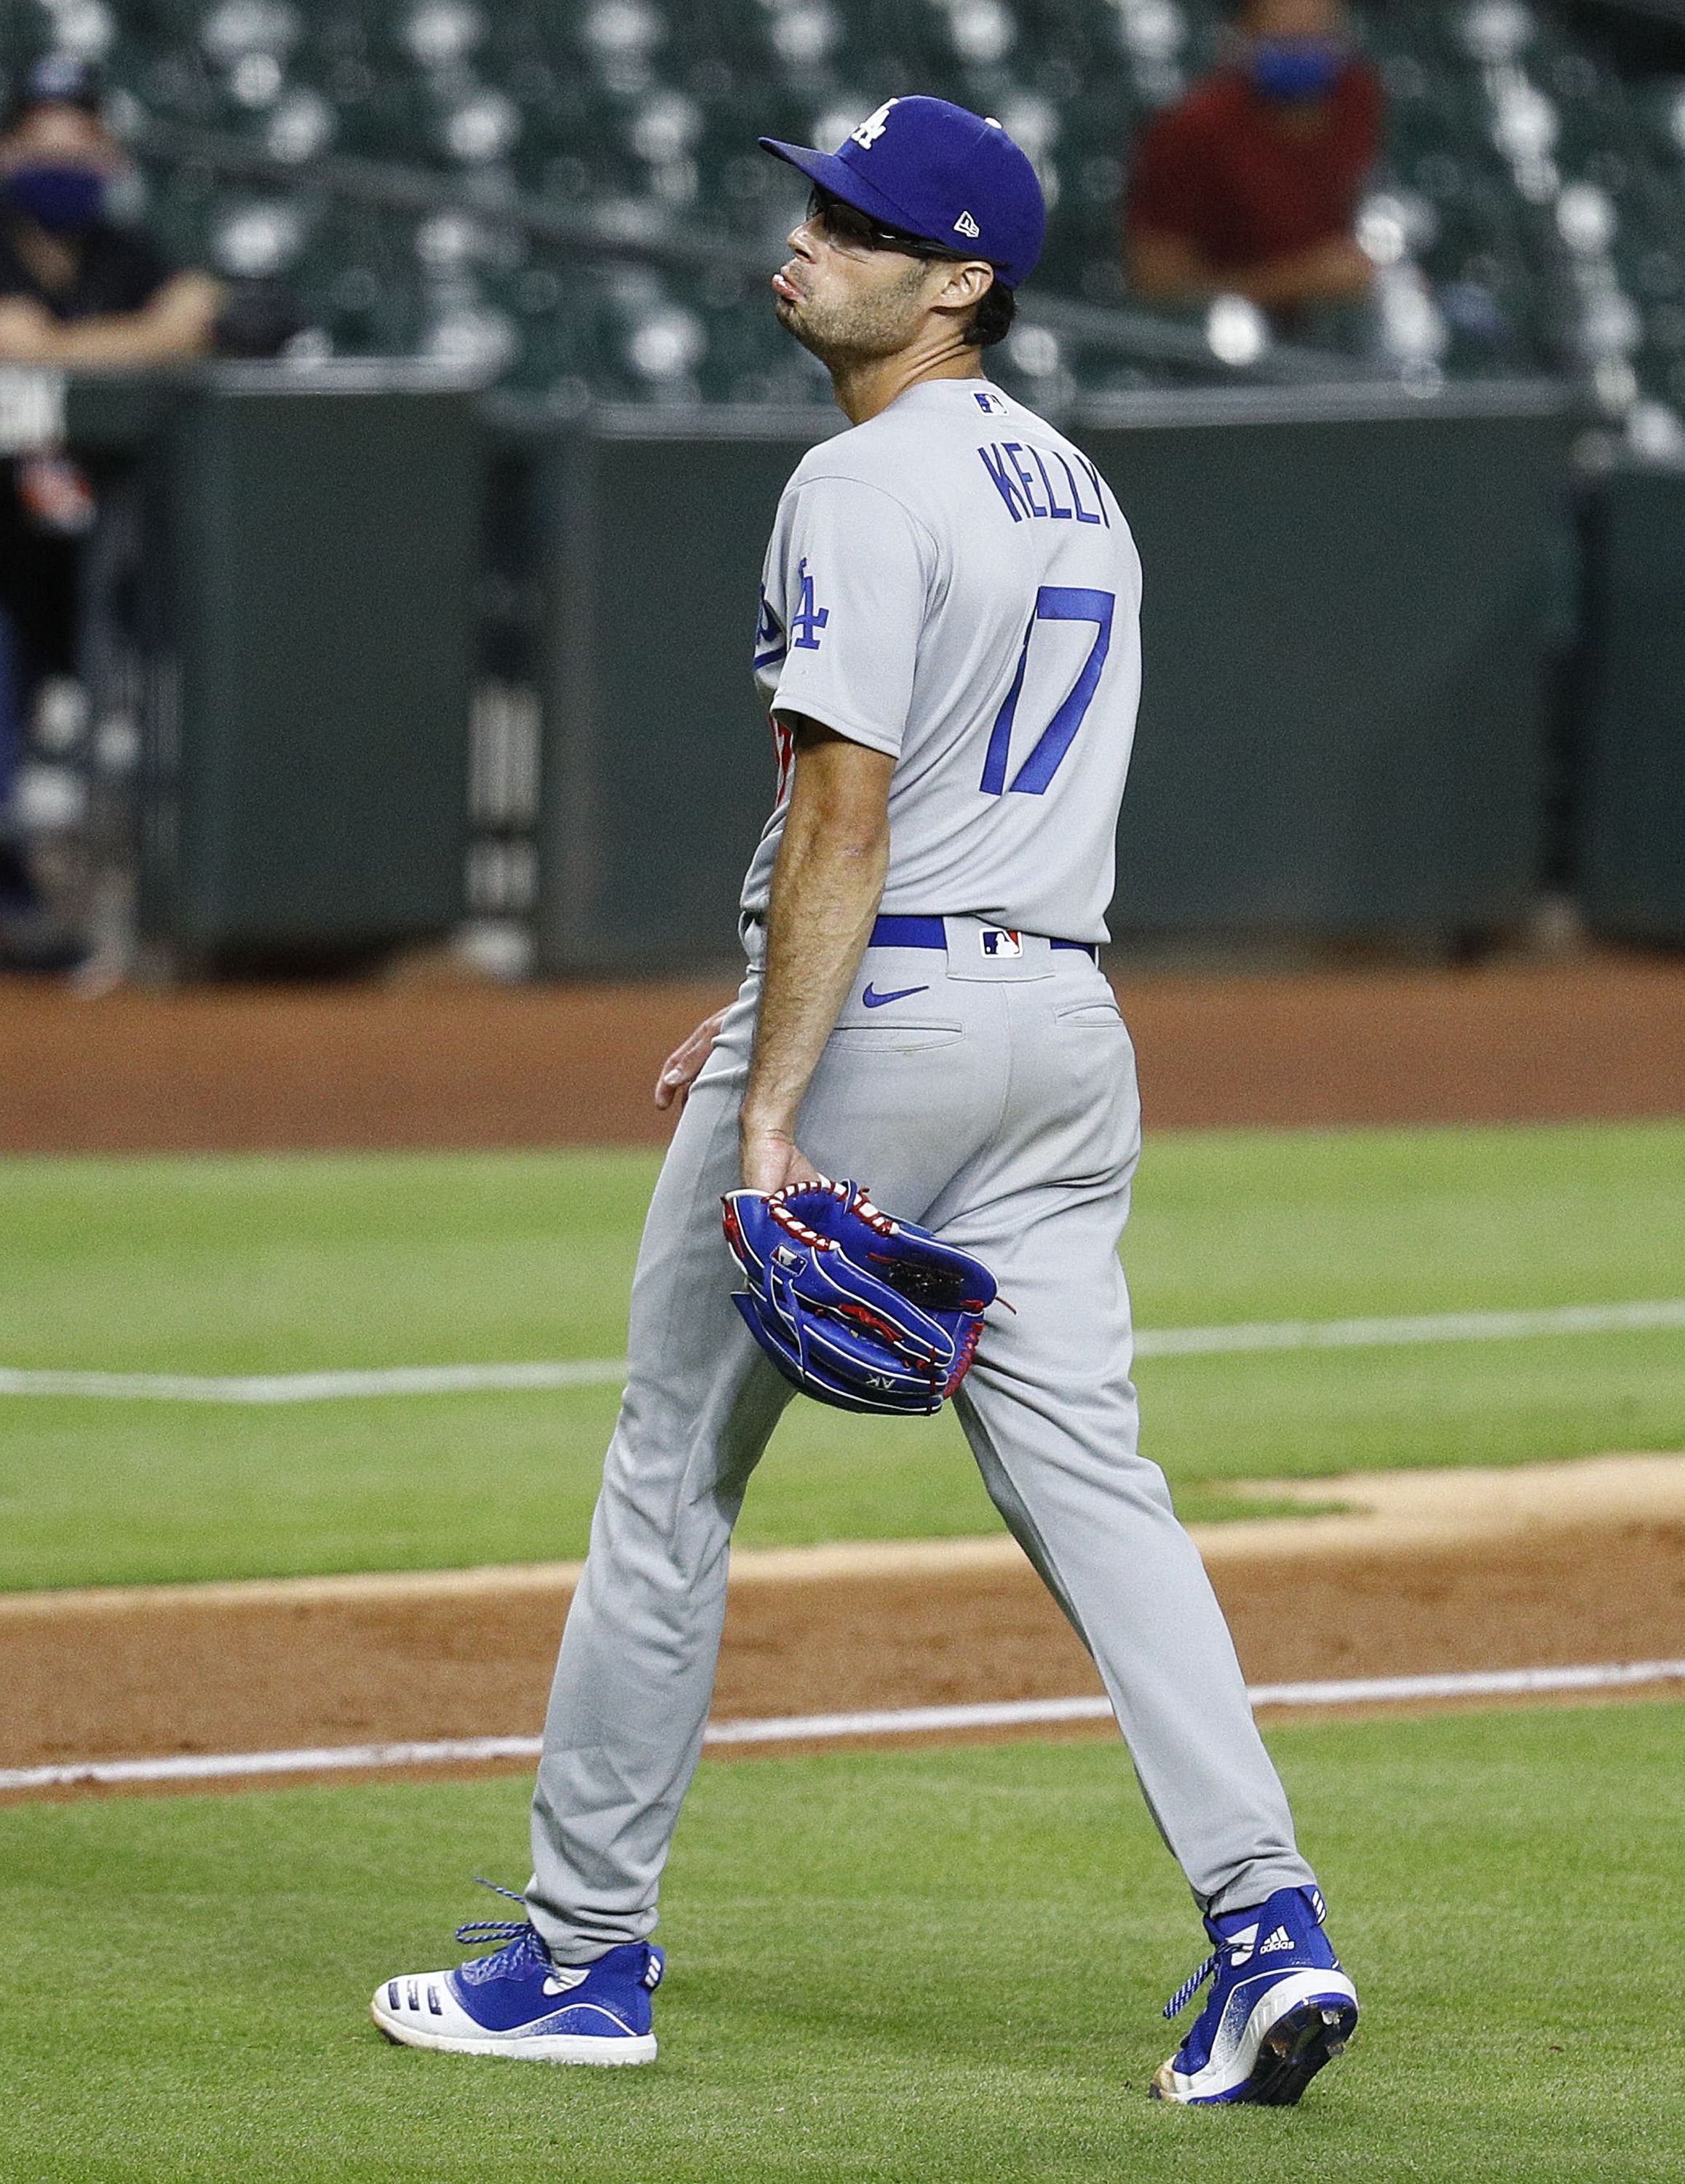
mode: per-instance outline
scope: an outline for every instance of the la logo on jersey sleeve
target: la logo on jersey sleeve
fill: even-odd
[[[798,564],[798,594],[797,609],[791,619],[792,649],[819,649],[821,633],[830,620],[830,609],[816,604],[815,580],[809,572],[807,558],[804,556]]]

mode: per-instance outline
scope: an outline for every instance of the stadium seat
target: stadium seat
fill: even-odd
[[[750,262],[770,259],[801,201],[799,185],[754,148],[762,132],[833,144],[883,97],[929,89],[998,116],[1037,161],[1050,203],[1042,290],[1104,304],[1123,300],[1117,214],[1132,140],[1220,52],[1226,14],[1217,0],[92,0],[74,8],[30,1],[0,11],[0,70],[8,81],[60,37],[105,66],[119,108],[248,143],[298,176],[261,186],[190,163],[149,160],[147,214],[177,254],[225,265],[275,258],[310,312],[319,347],[474,354],[517,389],[557,400],[807,400],[817,382],[776,331],[754,277],[581,262],[512,233],[462,249],[436,221],[336,198],[311,183],[315,161],[337,152],[450,178],[485,202],[503,193],[685,234],[735,238]],[[1384,254],[1377,312],[1324,315],[1315,330],[1334,345],[1459,374],[1543,370],[1577,374],[1612,413],[1638,394],[1685,401],[1685,78],[1625,74],[1560,7],[1514,0],[1363,0],[1355,19],[1388,94],[1388,137],[1363,230]],[[1172,377],[1165,366],[1039,341],[1000,368],[1044,398]]]

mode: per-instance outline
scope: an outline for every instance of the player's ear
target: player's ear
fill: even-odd
[[[995,280],[994,269],[984,260],[946,264],[942,269],[945,276],[934,300],[936,308],[945,311],[965,315],[973,310]]]

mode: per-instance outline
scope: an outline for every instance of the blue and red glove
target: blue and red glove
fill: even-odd
[[[747,1283],[732,1298],[754,1337],[779,1371],[801,1391],[840,1408],[889,1414],[933,1415],[959,1384],[971,1365],[986,1310],[997,1296],[995,1279],[980,1261],[918,1226],[883,1215],[854,1183],[821,1181],[767,1194],[740,1189],[723,1199],[725,1234]]]

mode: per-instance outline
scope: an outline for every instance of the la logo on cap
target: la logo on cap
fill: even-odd
[[[887,114],[898,100],[893,98],[887,101],[850,133],[850,139],[864,148],[870,148],[885,133]]]

